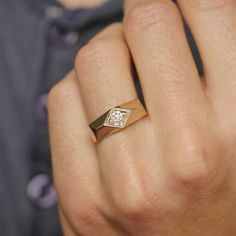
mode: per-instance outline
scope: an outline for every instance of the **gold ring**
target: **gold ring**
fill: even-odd
[[[147,113],[144,107],[139,99],[136,99],[136,100],[117,106],[109,110],[102,115],[90,124],[89,126],[92,132],[92,137],[95,142],[102,140],[104,137],[112,134],[121,130],[139,120],[147,115]]]

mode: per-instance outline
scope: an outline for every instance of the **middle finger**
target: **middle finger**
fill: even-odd
[[[162,126],[163,120],[173,121],[179,113],[183,119],[186,116],[196,115],[196,109],[205,103],[205,96],[201,80],[199,76],[189,47],[185,35],[182,19],[180,14],[176,6],[172,1],[168,0],[141,1],[135,0],[126,0],[125,34],[129,46],[140,78],[146,104],[148,110],[151,116],[155,118],[157,124]]]

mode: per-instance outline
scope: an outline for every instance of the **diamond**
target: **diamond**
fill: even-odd
[[[131,110],[129,109],[114,108],[109,112],[104,124],[104,126],[112,127],[117,128],[124,128],[125,125],[128,120],[129,116],[130,116]]]

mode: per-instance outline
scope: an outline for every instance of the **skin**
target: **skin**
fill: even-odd
[[[49,119],[54,177],[57,191],[63,229],[66,236],[90,235],[110,236],[236,236],[236,79],[236,0],[178,0],[178,9],[170,0],[125,0],[125,18],[123,24],[115,24],[104,30],[92,40],[77,54],[74,70],[49,92]],[[89,135],[88,124],[110,108],[137,98],[133,81],[132,62],[134,62],[139,76],[148,113],[147,117],[142,119],[120,132],[110,136],[98,143],[94,143]],[[192,31],[201,55],[204,67],[204,77],[200,79],[185,37],[181,15],[185,18]]]

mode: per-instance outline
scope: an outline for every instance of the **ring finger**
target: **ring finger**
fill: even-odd
[[[78,83],[81,91],[89,122],[93,121],[98,117],[113,107],[136,99],[137,95],[132,77],[131,60],[128,49],[122,37],[122,26],[117,24],[110,27],[101,33],[90,42],[79,54],[76,61],[76,70],[78,79]],[[155,157],[157,156],[156,145],[152,136],[152,131],[148,117],[146,117],[117,133],[97,143],[96,142],[102,178],[106,193],[110,198],[114,206],[118,206],[119,208],[134,207],[139,201],[142,196],[139,188],[140,184],[140,177],[144,171],[150,175],[156,173],[152,167],[157,165],[157,161]],[[135,190],[136,194],[132,194]]]

